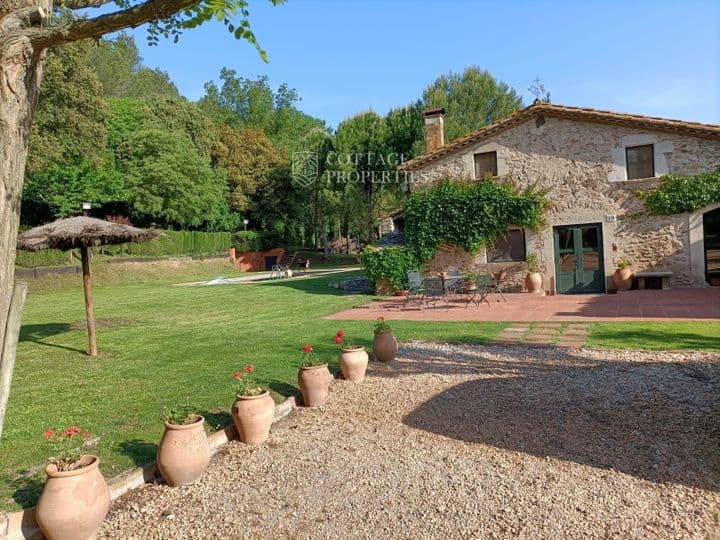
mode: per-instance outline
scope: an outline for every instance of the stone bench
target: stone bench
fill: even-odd
[[[673,275],[673,272],[669,271],[648,271],[644,272],[640,272],[634,273],[633,277],[638,278],[638,289],[646,289],[646,279],[661,279],[661,289],[664,290],[670,289],[670,279]]]

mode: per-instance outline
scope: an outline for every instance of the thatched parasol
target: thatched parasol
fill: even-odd
[[[89,248],[98,246],[116,244],[147,241],[159,235],[160,231],[153,229],[143,229],[84,216],[78,216],[59,220],[27,231],[18,236],[18,248],[31,251],[37,251],[45,249],[57,249],[66,250],[74,248],[80,248],[81,255],[89,344],[89,356],[97,356],[97,351],[91,282]]]

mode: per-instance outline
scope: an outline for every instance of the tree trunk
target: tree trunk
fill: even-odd
[[[29,39],[21,35],[2,33],[2,22],[18,8],[38,4],[19,0],[0,0],[0,351],[4,348],[6,327],[13,288],[15,256],[23,184],[32,118],[37,100],[42,73],[43,52],[34,50]],[[4,360],[0,353],[0,364]]]

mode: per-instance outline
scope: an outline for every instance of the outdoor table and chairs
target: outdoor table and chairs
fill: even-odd
[[[404,306],[414,300],[419,300],[421,309],[429,305],[435,307],[438,303],[450,308],[450,300],[451,296],[464,300],[466,308],[472,304],[478,307],[484,302],[489,305],[488,295],[492,292],[499,294],[505,300],[501,286],[502,279],[495,276],[481,275],[472,284],[468,284],[468,280],[457,271],[445,272],[423,277],[421,273],[417,271],[407,272],[408,282]]]

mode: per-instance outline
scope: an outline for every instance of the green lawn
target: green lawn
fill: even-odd
[[[47,428],[77,424],[100,438],[97,449],[104,473],[109,476],[153,460],[162,430],[160,415],[163,407],[189,396],[213,426],[231,422],[227,411],[233,399],[231,374],[250,362],[278,399],[296,393],[296,373],[302,343],[309,343],[336,368],[337,351],[331,339],[340,327],[367,347],[372,343],[372,321],[343,322],[326,320],[321,317],[372,300],[370,296],[347,295],[328,286],[339,275],[247,285],[176,287],[177,283],[234,275],[234,270],[221,260],[181,265],[96,265],[95,300],[100,358],[94,359],[85,356],[84,307],[79,275],[33,280],[24,315],[23,326],[5,430],[0,446],[0,509],[13,509],[34,504],[43,484],[42,466],[48,454],[41,434]],[[590,344],[605,347],[632,347],[654,349],[720,349],[720,323],[610,323],[592,325]],[[507,323],[440,323],[396,322],[392,324],[398,338],[481,343],[499,333]]]
[[[0,447],[0,510],[34,504],[44,479],[42,473],[22,477],[24,470],[39,470],[47,456],[42,434],[45,429],[76,424],[100,437],[98,451],[104,473],[109,476],[153,460],[162,431],[161,408],[189,396],[211,424],[230,423],[228,410],[233,398],[231,374],[252,361],[260,378],[273,390],[277,399],[297,392],[296,375],[302,343],[313,343],[317,352],[336,366],[337,350],[331,340],[339,327],[368,347],[372,338],[372,321],[344,322],[325,320],[322,316],[372,300],[369,296],[350,296],[327,286],[339,276],[258,284],[203,287],[175,287],[170,284],[232,274],[232,270],[212,264],[159,278],[163,271],[139,271],[136,280],[123,279],[115,265],[98,265],[95,301],[100,358],[94,359],[85,356],[84,306],[79,276],[64,276],[59,280],[32,283],[24,314],[22,332],[6,424]],[[482,342],[499,332],[506,324],[434,323],[394,323],[398,339],[422,338],[440,340]]]

